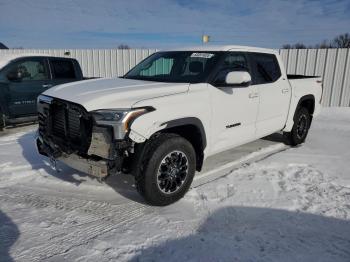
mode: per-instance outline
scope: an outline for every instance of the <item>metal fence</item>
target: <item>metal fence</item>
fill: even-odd
[[[325,106],[350,106],[350,49],[290,49],[288,50],[280,50],[280,53],[285,64],[288,74],[295,74],[315,76],[322,76],[324,88],[322,103]]]
[[[287,50],[283,49],[280,53],[285,64],[288,74],[313,75],[322,76],[324,80],[324,92],[322,102],[324,106],[350,106],[350,49],[293,49]],[[157,50],[155,49],[130,49],[126,50],[112,49],[97,49],[49,50],[14,49],[10,50],[0,50],[0,54],[19,53],[31,53],[76,58],[79,62],[82,68],[84,76],[89,77],[105,77],[120,76],[124,74],[131,68],[139,62]],[[69,55],[64,53],[69,52]]]

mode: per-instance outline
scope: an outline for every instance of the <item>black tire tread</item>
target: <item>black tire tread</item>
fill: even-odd
[[[292,132],[284,132],[284,136],[287,144],[291,146],[296,146],[304,142],[307,136],[307,133],[306,136],[301,140],[300,141],[297,137],[296,139],[296,123],[294,123],[293,127],[291,131]],[[303,113],[304,114],[308,115],[309,125],[307,129],[309,130],[311,122],[311,116],[307,108],[303,107],[299,107],[296,111],[295,115],[295,119],[298,119],[298,116]]]
[[[148,166],[150,163],[154,153],[162,144],[170,141],[174,141],[176,139],[182,139],[188,142],[188,145],[193,146],[189,142],[182,137],[177,134],[169,133],[160,133],[151,137],[145,146],[142,154],[140,157],[142,158],[140,162],[138,170],[134,173],[135,177],[135,185],[138,192],[144,197],[146,201],[152,205],[163,206],[175,202],[180,199],[184,195],[175,195],[171,197],[163,198],[159,198],[155,199],[146,192],[146,178],[145,173],[147,172]],[[192,147],[194,155],[196,153]],[[185,188],[184,192],[186,192],[188,189]]]

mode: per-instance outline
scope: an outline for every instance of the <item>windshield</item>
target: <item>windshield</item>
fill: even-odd
[[[205,82],[207,78],[219,59],[221,52],[207,52],[185,51],[174,51],[170,52],[160,52],[153,54],[137,65],[126,74],[123,78],[133,79],[153,81],[166,82],[195,83]]]

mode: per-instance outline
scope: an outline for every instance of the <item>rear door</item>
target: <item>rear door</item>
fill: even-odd
[[[53,85],[57,85],[66,83],[78,80],[82,77],[78,74],[81,72],[76,72],[76,68],[74,62],[70,59],[50,58],[49,61],[52,76],[53,80]]]
[[[10,117],[20,117],[25,116],[36,115],[36,101],[39,94],[46,90],[48,86],[50,86],[51,82],[49,74],[48,66],[46,58],[32,57],[34,58],[26,58],[20,59],[7,66],[5,74],[12,72],[20,71],[23,77],[19,80],[8,80],[8,87],[9,87],[7,100]]]
[[[251,72],[246,54],[242,52],[228,52],[219,66],[219,68],[213,84],[215,86],[209,86],[212,100],[212,128],[213,132],[212,136],[214,142],[212,146],[212,153],[217,153],[253,140],[255,139],[255,126],[259,103],[257,86],[238,86],[234,87],[225,85],[225,78],[228,72],[235,71],[246,71]]]
[[[285,125],[289,109],[291,93],[291,88],[285,75],[282,74],[276,55],[265,53],[248,53],[249,58],[253,73],[253,85],[258,88],[259,96],[259,107],[256,126],[256,139],[273,133],[283,129],[284,125]]]

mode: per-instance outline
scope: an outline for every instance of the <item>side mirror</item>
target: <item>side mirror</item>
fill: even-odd
[[[234,71],[230,72],[226,75],[225,82],[227,85],[240,86],[249,86],[251,82],[252,81],[251,76],[248,72],[244,71]]]
[[[7,76],[8,80],[13,81],[21,81],[23,78],[23,73],[19,70],[14,70],[16,71],[12,71],[7,74]]]

